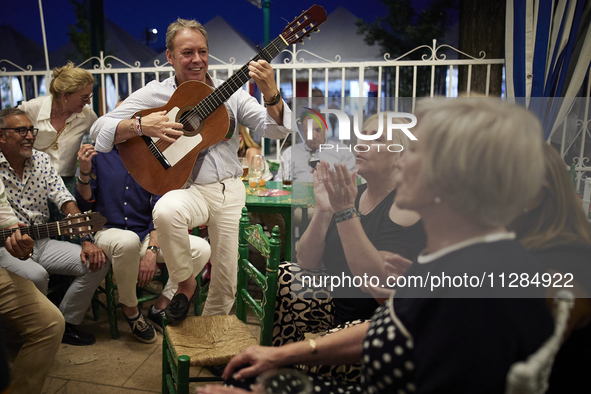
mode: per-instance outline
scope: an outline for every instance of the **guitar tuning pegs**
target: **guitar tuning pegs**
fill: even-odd
[[[318,33],[319,32],[319,28],[315,28],[313,31],[314,33]]]

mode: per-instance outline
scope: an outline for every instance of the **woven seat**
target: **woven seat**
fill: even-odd
[[[247,326],[234,315],[189,317],[177,326],[170,325],[166,327],[171,346],[177,354],[190,356],[190,366],[207,366],[225,364],[234,356],[249,346],[259,344],[258,340],[251,332]]]
[[[234,356],[249,346],[259,344],[263,346],[271,346],[278,271],[281,250],[280,233],[277,226],[273,229],[271,241],[268,239],[260,225],[250,226],[247,209],[243,208],[240,221],[238,273],[235,316],[199,316],[189,317],[179,324],[165,324],[163,339],[163,352],[162,393],[189,394],[189,382],[222,380],[217,377],[190,377],[192,367],[214,366],[226,364]],[[266,258],[266,269],[264,274],[260,272],[248,261],[250,243]],[[246,323],[246,309],[250,309],[261,324],[261,331],[259,340],[252,334]],[[249,280],[263,290],[262,299],[256,300],[248,292]]]

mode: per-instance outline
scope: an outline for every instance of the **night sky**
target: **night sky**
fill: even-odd
[[[179,0],[173,1],[141,0],[103,0],[105,16],[143,42],[146,28],[156,28],[159,32],[157,42],[150,45],[156,51],[163,50],[166,27],[178,17],[190,19],[194,18],[204,24],[219,15],[257,45],[264,41],[263,20],[263,11],[246,0]],[[271,39],[275,38],[291,20],[313,4],[318,4],[324,7],[329,14],[341,5],[346,8],[353,14],[369,23],[385,12],[386,8],[380,0],[338,0],[298,1],[274,0],[271,4]],[[38,0],[12,0],[4,6],[0,16],[0,24],[8,24],[28,37],[42,45],[42,34]],[[42,0],[48,48],[50,52],[69,42],[68,25],[75,23],[75,16],[69,0]]]

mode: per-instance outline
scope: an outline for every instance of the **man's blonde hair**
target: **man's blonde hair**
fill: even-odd
[[[452,99],[437,98],[423,100],[418,104],[416,114],[418,121],[419,139],[424,147],[424,157],[420,174],[453,209],[483,225],[505,226],[521,213],[539,192],[544,178],[543,140],[541,124],[533,114],[521,106],[507,103],[495,98],[462,98]]]
[[[177,20],[169,25],[167,29],[166,38],[166,46],[168,50],[172,53],[174,52],[174,39],[176,35],[180,30],[185,29],[190,29],[197,30],[202,33],[206,40],[207,45],[208,47],[208,36],[206,31],[202,24],[201,24],[194,19],[190,20],[179,18]]]

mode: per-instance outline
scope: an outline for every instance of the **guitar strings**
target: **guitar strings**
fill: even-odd
[[[60,235],[60,232],[55,223],[61,223],[63,228],[72,227],[67,234],[74,235],[86,231],[92,230],[92,225],[85,223],[91,220],[85,215],[72,218],[84,220],[80,223],[63,223],[67,221],[55,222],[16,228],[0,230],[0,247],[4,245],[7,238],[11,236],[16,230],[20,230],[23,235],[26,234],[36,239],[41,239],[54,237]],[[74,231],[71,231],[73,227]]]
[[[227,98],[248,81],[248,64],[250,61],[245,65],[215,90],[206,97],[197,105],[190,110],[186,112],[180,117],[179,122],[187,126],[195,114],[199,116],[200,120],[204,119],[216,110]],[[280,53],[286,46],[280,35],[250,60],[257,61],[263,57],[272,59]],[[272,52],[268,51],[271,48],[275,50]]]

